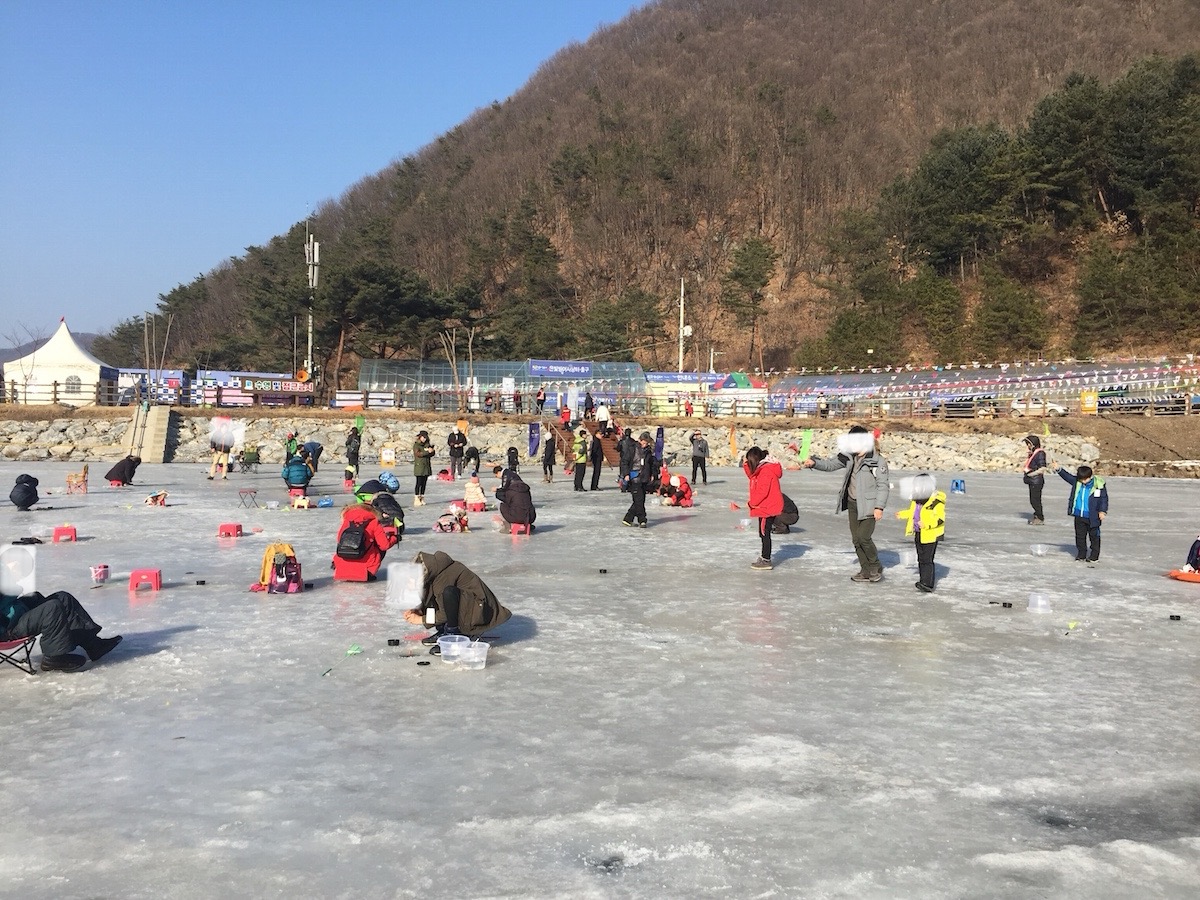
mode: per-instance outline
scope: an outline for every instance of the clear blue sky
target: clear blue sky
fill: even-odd
[[[0,347],[24,341],[28,330],[48,336],[64,314],[73,331],[105,331],[119,320],[155,308],[158,296],[283,231],[360,179],[424,145],[481,107],[514,94],[547,58],[572,42],[583,42],[601,25],[617,22],[645,0],[440,0],[383,2],[294,0],[212,0],[200,3],[140,0],[0,0]]]

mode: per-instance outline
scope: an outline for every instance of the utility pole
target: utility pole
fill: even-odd
[[[313,310],[315,299],[315,290],[317,286],[319,275],[319,243],[315,241],[314,236],[309,232],[308,223],[306,219],[306,232],[305,253],[307,268],[309,290],[307,351],[304,367],[304,371],[311,377],[313,369],[313,327],[314,323]]]
[[[684,278],[681,277],[680,285],[679,308],[678,349],[678,372],[682,372],[683,368],[684,352],[684,336]]]

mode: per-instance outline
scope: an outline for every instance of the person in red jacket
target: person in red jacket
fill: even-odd
[[[748,507],[752,517],[757,517],[761,544],[761,556],[750,565],[753,569],[768,570],[773,568],[770,560],[772,552],[772,529],[776,518],[783,510],[783,496],[780,484],[782,465],[762,449],[755,446],[747,450],[743,463],[743,469],[749,480],[749,494]]]
[[[375,581],[387,550],[399,543],[399,535],[395,527],[384,525],[380,520],[381,512],[370,504],[360,503],[345,508],[338,534],[338,548],[333,558],[335,580],[361,581]],[[346,537],[346,532],[351,529],[357,532],[361,530],[362,538],[360,543],[356,534]],[[360,545],[351,549],[350,544]]]
[[[693,507],[693,492],[688,480],[683,475],[670,475],[661,492],[663,496],[663,505],[687,508]]]

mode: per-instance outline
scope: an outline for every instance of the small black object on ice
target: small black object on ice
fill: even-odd
[[[1003,602],[1002,605],[1003,608],[1012,608],[1012,603],[1010,602]]]
[[[1181,621],[1181,616],[1179,615],[1170,615],[1170,617],[1169,617],[1171,621]]]
[[[314,583],[308,582],[306,582],[304,586],[306,590],[312,590],[314,586]]]
[[[401,640],[397,639],[388,639],[387,642],[388,646],[399,646]]]
[[[607,569],[602,568],[598,570],[600,574],[607,574]]]
[[[195,582],[197,586],[198,585],[202,586],[206,584],[206,580],[198,580]]]
[[[418,666],[427,666],[431,664],[432,663],[428,660],[419,660],[417,663]]]

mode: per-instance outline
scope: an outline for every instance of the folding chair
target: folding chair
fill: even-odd
[[[252,507],[259,508],[256,498],[257,489],[239,489],[239,498],[241,507]]]
[[[86,494],[88,491],[88,466],[86,463],[80,473],[69,473],[66,477],[67,494],[81,493]]]
[[[7,663],[29,674],[37,674],[30,657],[31,652],[37,640],[37,635],[9,640],[0,641],[0,662]]]

